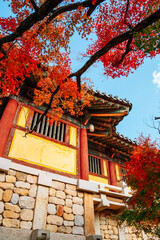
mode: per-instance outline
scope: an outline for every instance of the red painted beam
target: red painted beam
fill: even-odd
[[[14,99],[10,99],[4,111],[0,121],[0,156],[2,156],[7,140],[12,124],[15,116],[18,105],[18,102]]]
[[[117,181],[116,174],[115,163],[111,161],[108,162],[109,167],[110,179],[110,184],[116,186],[117,186]]]
[[[87,130],[85,128],[81,128],[80,131],[80,175],[81,179],[86,180],[88,181],[89,179],[89,171],[88,154],[88,145],[87,134]]]

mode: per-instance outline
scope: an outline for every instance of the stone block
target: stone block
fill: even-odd
[[[62,226],[58,227],[58,232],[63,233],[67,232],[66,231],[66,227],[65,226]]]
[[[4,173],[0,173],[0,182],[5,182],[6,174]]]
[[[11,175],[6,175],[6,182],[11,183],[15,183],[16,181],[16,177]]]
[[[78,179],[77,189],[81,191],[85,191],[93,193],[98,193],[98,184],[93,182],[85,181],[87,180]]]
[[[48,215],[47,218],[47,223],[55,225],[60,226],[63,224],[63,218],[55,215]]]
[[[77,196],[81,198],[85,195],[81,192],[76,193],[79,195]]]
[[[15,184],[11,183],[0,182],[0,188],[4,189],[5,190],[9,190],[7,189],[13,190],[14,189],[14,185]]]
[[[72,208],[70,208],[66,206],[64,206],[64,210],[63,208],[64,212],[68,213],[72,213]]]
[[[57,198],[64,199],[66,199],[66,194],[62,191],[56,191],[56,194],[55,194]]]
[[[0,202],[0,214],[3,213],[4,209],[4,203],[2,202]]]
[[[64,201],[65,200],[54,197],[49,197],[49,203],[58,204],[56,205],[60,204],[58,205],[64,205]]]
[[[10,218],[15,219],[19,218],[19,214],[9,210],[5,210],[3,213],[3,217],[6,218]]]
[[[74,221],[68,221],[64,220],[64,226],[70,226],[70,227],[74,226]]]
[[[73,205],[73,213],[76,215],[83,215],[84,213],[84,209],[82,205],[74,204]]]
[[[29,175],[27,175],[27,182],[31,183],[32,184],[36,184],[38,180],[37,176]]]
[[[5,203],[5,209],[8,210],[19,213],[20,211],[20,207],[18,205],[14,205],[11,203]]]
[[[55,204],[48,204],[48,214],[55,215],[57,211],[56,212],[56,208]]]
[[[110,235],[107,233],[105,233],[104,236],[106,239],[110,239]]]
[[[113,235],[113,230],[108,230],[108,233],[111,235]]]
[[[132,240],[132,236],[130,234],[126,234],[125,236],[126,240]]]
[[[12,195],[11,202],[13,204],[17,204],[19,201],[19,195],[17,193],[13,193]]]
[[[58,216],[62,216],[63,214],[63,209],[62,205],[57,205],[57,214]]]
[[[0,215],[0,226],[2,223],[2,215]]]
[[[72,200],[70,199],[66,199],[66,206],[70,208],[71,206],[72,208]]]
[[[36,197],[37,191],[37,185],[33,184],[34,185],[31,185],[28,195],[31,197]]]
[[[30,183],[21,181],[17,181],[15,185],[16,185],[17,188],[21,188],[30,189]]]
[[[73,197],[73,203],[78,204],[82,204],[83,203],[83,199],[78,197]]]
[[[29,190],[28,189],[18,188],[14,188],[14,193],[15,193],[22,196],[27,196],[29,192]]]
[[[56,189],[57,190],[62,190],[62,192],[65,188],[65,184],[61,182],[56,181],[52,181],[52,188]]]
[[[115,238],[115,240],[118,239],[118,235],[113,235],[109,236],[112,237],[110,238],[114,240]]]
[[[75,215],[75,225],[78,226],[82,227],[84,224],[84,217],[79,215]]]
[[[76,186],[75,185],[67,184],[66,185],[66,189],[72,190],[76,191]]]
[[[108,228],[108,226],[103,224],[101,224],[100,227],[100,229],[105,230],[109,229]],[[112,232],[112,234],[113,234],[113,233]]]
[[[67,195],[68,196],[65,198],[70,199],[72,200],[74,198],[70,195]]]
[[[48,224],[46,226],[46,230],[48,230],[52,232],[57,232],[58,228],[56,225],[52,225]]]
[[[26,229],[30,230],[32,227],[32,222],[26,221],[21,221],[20,224],[20,228],[22,229]]]
[[[114,226],[108,225],[108,229],[111,230],[113,227]]]
[[[102,225],[106,224],[106,221],[104,220],[100,220],[100,224]]]
[[[109,225],[113,226],[117,226],[117,221],[112,219],[109,219]]]
[[[11,227],[15,228],[19,228],[20,224],[20,221],[16,219],[6,219],[4,218],[2,222],[2,225],[5,227],[10,227],[13,228]]]
[[[5,202],[9,202],[11,199],[13,193],[12,190],[5,190],[3,194],[3,201]]]
[[[63,213],[63,216],[64,220],[69,220],[70,221],[74,220],[74,215],[72,214]]]
[[[114,227],[112,228],[113,232],[114,235],[118,235],[118,228],[116,227]]]
[[[26,196],[21,196],[19,199],[19,205],[21,208],[28,209],[33,209],[34,208],[35,200],[34,198]]]
[[[4,190],[0,189],[0,202],[2,200],[3,196],[3,191]]]
[[[24,183],[27,179],[27,174],[22,172],[16,172],[16,177],[18,181],[24,181]]]
[[[77,195],[77,191],[72,190],[68,189],[65,189],[65,193],[68,195],[70,195],[74,197],[78,196]]]
[[[52,188],[50,188],[49,191],[49,195],[51,196],[55,196],[56,192],[56,190]]]
[[[84,229],[81,227],[74,226],[73,228],[73,232],[72,233],[76,235],[84,235]]]
[[[9,175],[15,176],[16,175],[16,171],[11,169],[9,169],[8,174]]]
[[[72,227],[66,227],[66,232],[67,234],[71,234],[72,232]]]
[[[20,219],[26,221],[32,221],[33,219],[33,210],[29,209],[22,209],[20,215]]]
[[[50,173],[48,172],[40,172],[39,176],[38,177],[38,185],[41,185],[47,187],[51,187],[52,185],[52,177]]]
[[[33,227],[33,229],[45,229],[46,223],[47,212],[48,206],[48,187],[40,186],[38,186],[36,202],[34,214]]]

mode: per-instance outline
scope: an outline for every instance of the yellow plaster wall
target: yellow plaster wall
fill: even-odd
[[[20,112],[19,118],[17,124],[18,126],[25,127],[26,125],[26,123],[28,115],[29,109],[25,107],[22,107],[21,111]]]
[[[104,174],[107,178],[108,174],[107,169],[106,162],[107,161],[103,160],[103,164]]]
[[[117,180],[119,181],[120,180],[120,176],[119,167],[116,163],[115,165],[116,171]]]
[[[9,153],[9,157],[15,158],[21,160],[39,165],[48,167],[56,170],[65,172],[70,173],[76,175],[76,150],[50,141],[30,134],[25,137],[24,136],[24,132],[19,130],[15,130],[15,134],[14,135]]]
[[[70,126],[70,144],[74,146],[77,146],[77,129],[74,127]]]
[[[94,181],[99,183],[108,184],[108,179],[105,179],[97,176],[91,175],[89,175],[89,180]]]

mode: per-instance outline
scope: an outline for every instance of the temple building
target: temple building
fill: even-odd
[[[32,94],[31,90],[27,90],[26,96],[4,98],[0,113],[0,230],[0,239],[12,239],[15,235],[17,240],[22,239],[59,239],[70,240],[74,239],[78,240],[93,239],[97,240],[104,239],[131,240],[140,239],[148,239],[143,235],[136,237],[134,228],[129,227],[119,226],[113,216],[119,213],[125,207],[124,199],[130,196],[130,191],[125,182],[123,183],[124,163],[129,160],[134,143],[129,139],[121,135],[116,132],[116,127],[123,118],[128,115],[132,107],[131,103],[124,99],[120,99],[104,93],[94,92],[94,97],[90,107],[86,108],[82,117],[74,118],[64,114],[62,118],[49,124],[52,115],[49,111],[46,116],[42,115],[45,109],[45,105],[40,108],[35,107],[32,101]],[[26,134],[28,129],[34,129],[32,133]],[[37,124],[38,119],[42,117],[42,120]]]

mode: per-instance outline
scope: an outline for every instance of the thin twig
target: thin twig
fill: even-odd
[[[34,127],[33,125],[33,129],[30,129],[29,132],[25,133],[25,137],[24,135],[25,138],[28,134],[31,134],[34,130],[35,132],[35,130],[40,122],[41,122],[43,118],[48,112],[51,107],[54,96],[56,95],[60,88],[60,86],[59,84],[53,93],[52,93],[49,104],[48,105],[48,106],[44,112],[40,117],[36,123]]]
[[[126,49],[122,56],[121,57],[120,61],[118,62],[118,66],[122,63],[125,57],[131,50],[130,46],[132,42],[133,38],[133,36],[131,36],[131,37],[128,41],[127,46],[126,44]]]

